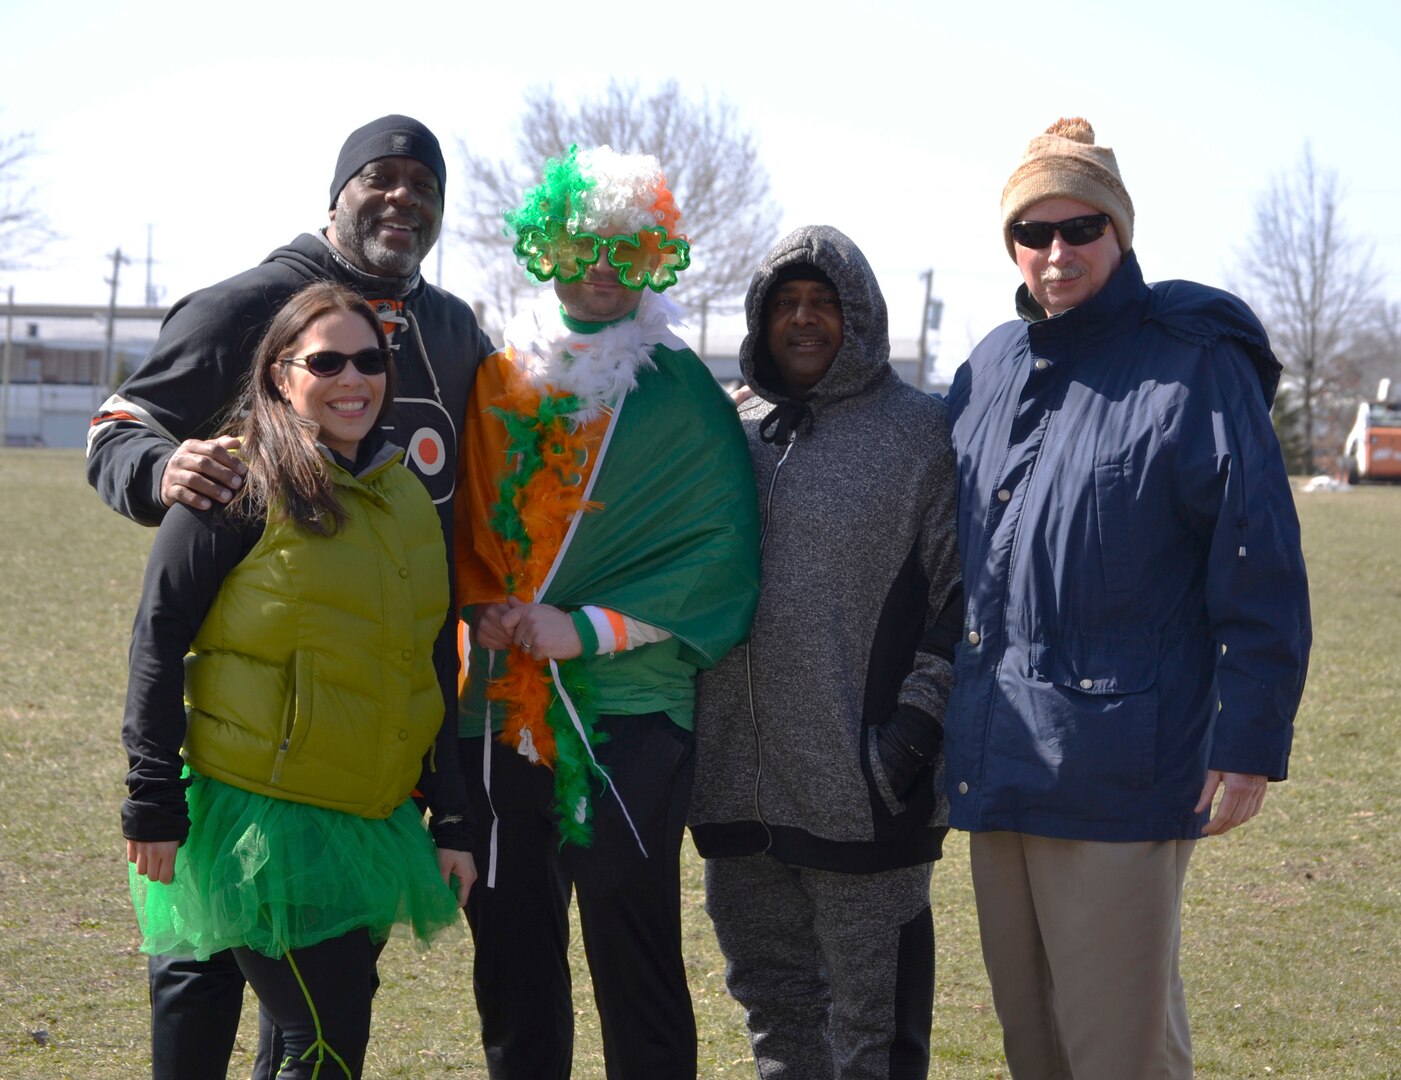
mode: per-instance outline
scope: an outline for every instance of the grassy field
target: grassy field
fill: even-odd
[[[1401,759],[1401,487],[1298,497],[1312,582],[1316,645],[1288,783],[1272,788],[1262,816],[1242,830],[1199,846],[1187,884],[1184,965],[1200,1077],[1401,1078],[1401,845],[1397,817]],[[125,763],[118,742],[128,631],[151,533],[107,511],[85,484],[78,452],[0,450],[0,905],[0,1078],[130,1080],[148,1069],[144,958],[137,952],[118,817]],[[385,954],[367,1075],[378,1077],[485,1077],[470,996],[470,948],[465,941],[420,956],[397,940]],[[1004,1077],[998,1029],[980,960],[964,841],[955,835],[934,877],[938,957],[933,1076],[950,1080]],[[741,1014],[724,992],[722,963],[701,906],[700,862],[688,845],[685,869],[687,954],[701,1035],[701,1076],[753,1076]],[[581,951],[575,948],[578,1026],[576,1078],[603,1077],[597,1027]],[[247,1076],[254,1024],[249,1010],[231,1075]]]

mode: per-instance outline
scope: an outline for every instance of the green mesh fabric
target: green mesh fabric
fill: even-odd
[[[177,853],[173,882],[167,886],[130,873],[131,892],[143,935],[142,952],[191,955],[201,959],[238,944],[273,957],[366,927],[381,941],[400,925],[425,945],[440,932],[461,925],[455,894],[440,878],[434,846],[412,801],[404,803],[387,819],[372,819],[252,793],[197,775],[187,793],[191,822],[190,837]]]

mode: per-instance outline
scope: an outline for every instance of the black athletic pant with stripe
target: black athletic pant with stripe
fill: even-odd
[[[496,887],[488,887],[491,811],[482,782],[483,739],[463,739],[461,753],[484,843],[474,852],[479,875],[466,906],[475,941],[474,986],[491,1080],[566,1080],[570,1076],[574,1022],[568,955],[570,897],[577,894],[582,935],[600,1016],[607,1080],[695,1080],[696,1029],[682,956],[679,856],[694,771],[693,737],[660,712],[636,716],[603,716],[597,724],[609,737],[594,752],[610,774],[647,851],[645,858],[612,792],[595,795],[594,839],[590,847],[562,846],[550,811],[554,774],[493,739],[491,746],[491,803],[498,817]]]

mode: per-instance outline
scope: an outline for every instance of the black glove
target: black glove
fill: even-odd
[[[903,802],[923,769],[933,764],[942,749],[943,727],[939,721],[923,711],[908,705],[900,705],[885,724],[877,728],[876,734],[879,757],[892,791]]]

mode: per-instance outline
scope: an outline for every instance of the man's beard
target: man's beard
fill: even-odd
[[[357,215],[339,205],[333,224],[338,247],[353,254],[364,270],[381,276],[408,277],[415,273],[436,239],[425,232],[420,220],[411,250],[401,251],[387,247],[378,237],[376,227],[378,219],[369,215]]]

